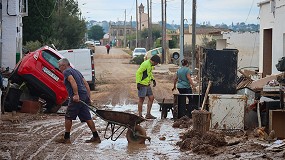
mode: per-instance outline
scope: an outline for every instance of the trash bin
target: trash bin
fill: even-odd
[[[193,124],[193,130],[194,130],[198,131],[202,133],[202,135],[208,131],[209,131],[211,118],[211,112],[209,112],[205,110],[194,110],[193,112],[192,110]]]

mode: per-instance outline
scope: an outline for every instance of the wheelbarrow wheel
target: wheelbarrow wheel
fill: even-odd
[[[128,143],[143,144],[145,143],[145,139],[146,138],[135,135],[136,134],[143,135],[141,136],[146,136],[146,132],[145,129],[138,125],[136,125],[135,128],[135,133],[133,133],[131,129],[128,129],[127,134],[126,132],[126,137],[128,141]]]

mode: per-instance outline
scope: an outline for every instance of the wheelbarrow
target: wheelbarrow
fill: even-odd
[[[173,115],[173,99],[167,99],[163,98],[162,100],[160,99],[157,100],[159,105],[160,105],[161,117],[161,119],[166,118],[169,111],[171,110],[171,111]]]
[[[79,101],[82,103],[86,105],[93,112],[99,117],[103,120],[107,122],[107,125],[104,132],[104,138],[107,139],[111,139],[112,141],[116,141],[126,129],[128,129],[126,135],[126,136],[128,143],[144,144],[144,143],[147,138],[150,142],[150,137],[146,136],[146,132],[144,128],[142,128],[139,124],[144,121],[145,121],[145,119],[141,117],[134,114],[116,111],[101,110],[95,107],[96,106],[89,105],[82,101]],[[110,135],[107,134],[108,129],[111,131]]]

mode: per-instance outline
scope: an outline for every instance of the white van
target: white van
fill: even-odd
[[[68,59],[70,62],[74,67],[76,69],[80,71],[88,83],[90,87],[91,90],[95,90],[95,72],[94,63],[93,52],[89,49],[71,49],[69,50],[62,50],[58,51],[61,55]]]

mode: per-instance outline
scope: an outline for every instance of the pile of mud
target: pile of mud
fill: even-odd
[[[193,122],[192,119],[191,120],[188,116],[184,116],[174,122],[172,126],[174,128],[180,128],[180,129],[184,128],[188,128],[192,127]]]
[[[177,144],[180,148],[181,151],[183,151],[191,150],[195,153],[200,154],[213,155],[217,149],[219,147],[227,145],[227,143],[225,139],[225,135],[223,134],[212,131],[209,131],[204,134],[195,130],[187,130],[181,137],[182,140],[178,142],[177,143]]]

